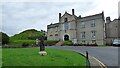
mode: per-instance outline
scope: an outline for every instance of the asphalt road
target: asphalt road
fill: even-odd
[[[57,48],[61,49],[70,50],[78,52],[85,53],[87,50],[89,54],[89,55],[93,56],[99,60],[107,66],[118,66],[118,47],[94,47],[80,46],[51,46],[47,48]],[[64,54],[64,53],[63,52],[63,54]]]

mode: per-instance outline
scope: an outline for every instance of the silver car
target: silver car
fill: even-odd
[[[120,40],[119,39],[115,39],[114,41],[113,39],[113,45],[120,46]]]

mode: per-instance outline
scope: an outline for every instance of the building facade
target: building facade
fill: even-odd
[[[104,14],[103,12],[98,14],[88,16],[84,17],[79,16],[79,17],[76,16],[74,12],[74,9],[72,9],[72,14],[70,14],[66,12],[65,12],[62,16],[60,12],[59,15],[59,22],[54,24],[51,24],[47,26],[47,39],[50,40],[63,40],[63,41],[67,40],[71,40],[76,43],[80,44],[80,43],[84,44],[88,44],[89,42],[89,44],[96,43],[99,45],[101,45],[105,44],[105,27],[104,29],[105,23],[104,18]]]
[[[106,44],[111,45],[112,45],[114,39],[120,39],[120,22],[119,24],[120,20],[120,19],[114,19],[112,22],[109,16],[108,18],[107,16],[106,21],[106,25],[105,23],[106,27]]]
[[[67,40],[71,40],[75,43],[79,44],[83,43],[81,44],[89,44],[87,43],[92,44],[97,43],[99,45],[104,45],[105,43],[105,23],[104,16],[104,12],[97,14],[84,17],[79,16],[79,17],[76,16],[74,12],[74,9],[72,9],[72,14],[70,14],[66,12],[65,12],[62,16],[60,12],[59,15],[59,22],[54,24],[47,25],[47,39],[50,40],[61,40],[65,41]]]

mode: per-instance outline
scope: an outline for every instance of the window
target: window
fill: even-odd
[[[82,22],[81,24],[81,28],[85,28],[85,22]]]
[[[66,18],[64,19],[63,30],[68,30],[69,29],[68,18]]]
[[[49,32],[52,32],[52,28],[48,29],[51,31]]]
[[[55,39],[58,40],[59,38],[58,39],[58,34],[55,34]]]
[[[68,22],[65,22],[64,25],[64,30],[68,30],[69,26]]]
[[[91,27],[95,27],[95,22],[96,21],[92,20],[91,25]]]
[[[92,39],[92,43],[96,43],[96,40],[94,39]]]
[[[84,45],[86,41],[84,40],[82,40],[82,42]]]
[[[59,31],[59,27],[57,25],[56,30],[57,33]]]
[[[65,17],[64,22],[68,22],[68,19],[66,18]]]
[[[71,24],[69,22],[68,25],[69,29],[71,29]]]
[[[85,32],[81,32],[81,37],[84,38],[85,38]]]
[[[52,36],[54,35],[49,35]]]
[[[93,39],[96,35],[96,31],[91,31],[91,36]]]
[[[58,34],[55,34],[55,36],[58,36]]]

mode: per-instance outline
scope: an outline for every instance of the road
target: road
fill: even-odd
[[[89,54],[89,55],[93,56],[99,60],[107,66],[118,66],[118,47],[94,47],[80,46],[50,46],[47,48],[57,48],[61,49],[70,50],[78,52],[85,53],[87,50]]]

